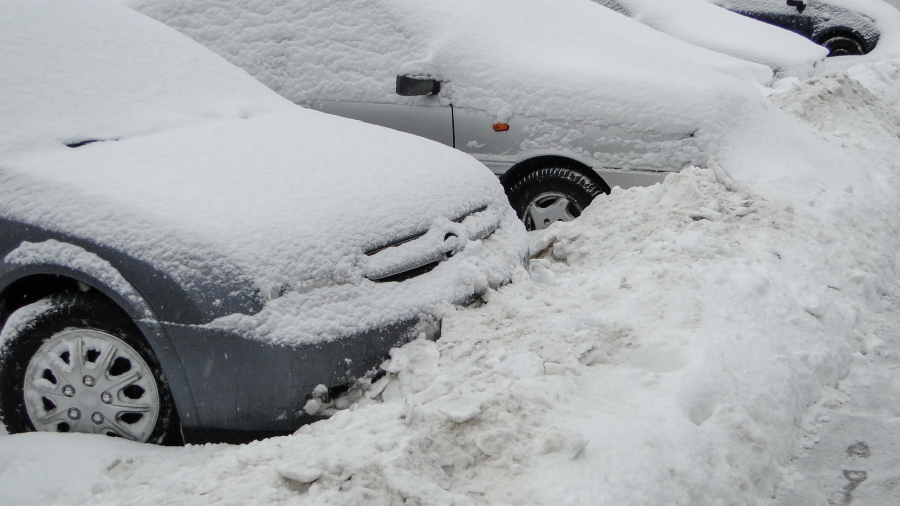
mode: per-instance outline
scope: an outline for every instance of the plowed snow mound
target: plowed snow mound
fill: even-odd
[[[385,376],[365,391],[337,401],[338,413],[291,436],[246,445],[155,449],[110,440],[38,434],[0,439],[0,461],[13,463],[0,475],[0,489],[15,502],[178,504],[476,504],[770,504],[795,441],[806,433],[802,420],[809,405],[832,398],[856,351],[864,345],[872,317],[887,307],[897,285],[896,257],[900,244],[897,168],[889,159],[900,159],[896,110],[890,100],[844,76],[819,79],[777,99],[814,124],[822,145],[845,143],[849,158],[867,166],[866,181],[796,180],[798,199],[778,198],[729,177],[727,167],[693,168],[669,176],[663,185],[619,191],[597,201],[575,222],[555,225],[534,240],[532,274],[520,271],[514,283],[489,294],[485,305],[447,315],[440,341],[419,340],[393,352]],[[42,471],[60,460],[60,453],[45,451],[51,444],[77,448],[79,486],[73,489],[67,478]],[[816,187],[842,187],[838,197],[808,197]],[[848,134],[841,136],[826,127],[828,120]]]
[[[856,154],[892,168],[898,168],[897,143],[900,138],[900,61],[855,67],[852,71],[853,78],[847,72],[809,80],[803,86],[785,94],[772,96],[773,100],[786,111],[798,117],[814,127],[824,139],[830,140]],[[869,171],[871,175],[880,171]]]

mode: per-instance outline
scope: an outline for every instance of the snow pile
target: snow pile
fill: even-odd
[[[821,72],[821,63],[827,55],[828,51],[797,34],[753,20],[710,4],[703,0],[660,1],[656,0],[595,0],[640,22],[679,39],[699,46],[746,60],[766,65],[774,70],[778,78],[797,77],[803,79],[813,76],[817,71]]]
[[[418,340],[392,352],[386,375],[365,391],[355,390],[334,404],[342,409],[330,419],[304,428],[292,436],[235,447],[225,445],[151,450],[125,442],[99,439],[90,448],[64,435],[28,435],[0,440],[0,460],[12,463],[0,476],[0,488],[16,502],[41,503],[85,501],[90,504],[199,502],[338,504],[769,504],[803,427],[807,406],[828,397],[848,370],[855,351],[868,346],[871,316],[885,309],[896,294],[900,232],[898,125],[896,63],[854,70],[874,92],[843,76],[821,78],[777,98],[788,109],[812,122],[811,143],[827,154],[834,145],[859,161],[835,181],[828,166],[816,177],[764,165],[755,172],[723,162],[670,175],[662,185],[616,192],[592,204],[577,221],[554,226],[535,238],[532,276],[520,270],[514,283],[489,293],[485,306],[459,310],[444,319],[443,336],[436,342]],[[71,478],[60,474],[31,478],[17,471],[19,462],[60,461],[60,453],[28,450],[52,444],[79,449],[79,488],[66,486]],[[788,191],[764,191],[790,181]],[[803,152],[815,162],[821,154]]]

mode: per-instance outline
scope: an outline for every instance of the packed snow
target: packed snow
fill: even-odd
[[[802,504],[804,486],[843,471],[825,457],[820,468],[808,463],[833,429],[837,446],[855,433],[836,424],[848,403],[878,404],[858,393],[858,385],[896,385],[896,333],[900,320],[897,265],[900,233],[900,60],[869,59],[843,72],[835,72],[746,97],[737,118],[716,141],[717,155],[703,167],[691,167],[650,188],[616,189],[587,208],[579,219],[531,236],[531,269],[517,268],[512,283],[487,291],[482,303],[446,313],[439,341],[420,339],[392,351],[382,379],[361,383],[327,408],[332,418],[301,428],[296,434],[240,446],[218,445],[160,448],[89,435],[29,434],[0,438],[0,504],[447,504],[573,505],[578,504]],[[898,496],[895,467],[862,480],[862,445],[844,461],[854,464],[823,497],[882,505]],[[871,457],[886,465],[898,465],[877,453],[896,439],[896,402],[881,407],[881,419],[872,418]],[[734,106],[728,95],[703,98],[714,106]]]
[[[778,78],[797,77],[803,79],[811,77],[822,70],[822,62],[828,53],[826,49],[797,34],[747,18],[701,0],[660,1],[656,0],[595,0],[595,1],[660,31],[692,44],[770,67]]]

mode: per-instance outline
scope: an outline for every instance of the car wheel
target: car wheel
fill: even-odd
[[[529,231],[544,229],[558,221],[569,221],[579,216],[597,195],[609,191],[578,171],[563,167],[543,168],[529,173],[514,182],[508,189],[508,196],[512,206]]]
[[[829,57],[855,55],[861,55],[865,52],[862,44],[857,38],[851,35],[844,34],[828,35],[820,41],[820,45],[826,47],[829,51]]]
[[[102,301],[99,296],[89,293],[53,295],[18,310],[7,320],[0,342],[0,417],[10,433],[34,431],[94,433],[157,444],[177,444],[181,442],[180,426],[175,406],[160,367],[152,351],[130,319]]]

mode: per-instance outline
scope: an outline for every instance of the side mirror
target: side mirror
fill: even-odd
[[[802,13],[805,9],[807,5],[806,4],[806,0],[786,0],[786,5],[795,7],[798,11],[798,12]]]
[[[422,96],[431,94],[436,95],[440,92],[441,86],[441,82],[426,76],[398,75],[396,81],[396,94],[403,96]]]

